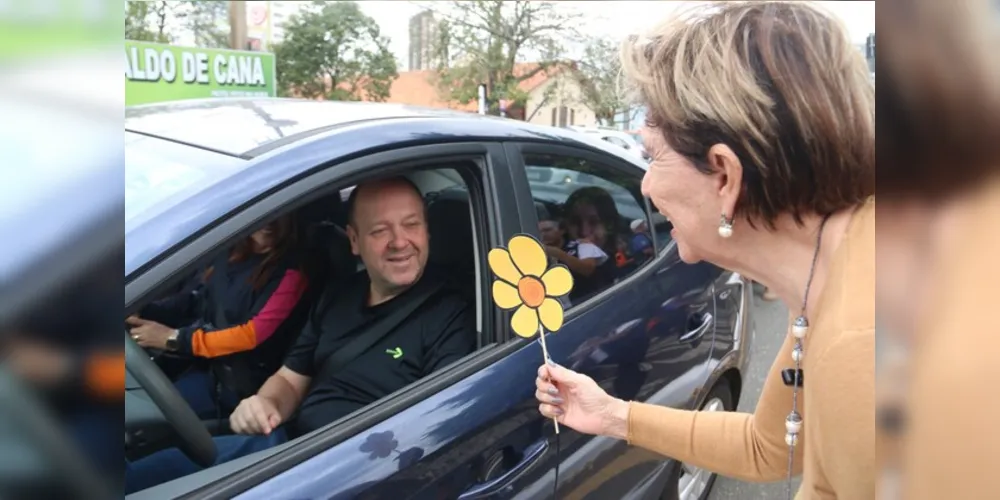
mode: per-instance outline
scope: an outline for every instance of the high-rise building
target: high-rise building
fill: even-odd
[[[440,34],[441,24],[430,10],[426,10],[411,17],[409,23],[409,49],[408,70],[413,71],[427,70],[435,68],[440,60],[438,57],[436,43]]]

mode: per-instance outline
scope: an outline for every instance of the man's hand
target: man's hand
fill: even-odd
[[[230,427],[234,433],[248,435],[268,435],[282,423],[282,417],[276,406],[268,399],[254,395],[242,401],[230,416]]]
[[[173,329],[154,321],[141,319],[137,316],[131,316],[126,319],[126,323],[133,327],[130,331],[132,337],[141,347],[165,350],[166,348],[167,339],[173,334]]]

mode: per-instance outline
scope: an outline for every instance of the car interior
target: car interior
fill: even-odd
[[[430,240],[430,253],[428,257],[428,272],[439,271],[467,297],[476,297],[476,309],[481,308],[481,293],[479,289],[475,219],[470,205],[469,190],[459,169],[469,167],[467,163],[451,168],[420,169],[408,172],[406,176],[417,185],[425,199]],[[353,185],[323,196],[297,209],[294,214],[298,222],[299,243],[304,271],[311,283],[295,312],[281,327],[302,330],[310,306],[328,281],[364,270],[360,259],[352,254],[347,233],[347,200]],[[169,425],[147,399],[144,404],[133,404],[134,412],[126,412],[126,459],[135,460],[165,448],[177,446],[177,437]],[[272,449],[200,472],[211,477],[223,477],[256,461],[294,445],[303,437]],[[147,492],[155,492],[154,496],[161,498],[169,491],[183,491],[184,484],[168,484],[130,495],[130,498],[144,498]],[[213,436],[229,434],[228,415],[223,418],[203,422]],[[127,375],[126,392],[142,390],[135,378]],[[158,359],[163,353],[152,352],[153,357]],[[480,337],[477,346],[484,344]]]

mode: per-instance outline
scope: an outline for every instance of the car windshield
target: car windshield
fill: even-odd
[[[191,147],[177,144],[133,133],[126,133],[125,148],[125,224],[126,232],[140,223],[168,210],[216,183],[229,177],[233,171],[246,165],[247,161]]]

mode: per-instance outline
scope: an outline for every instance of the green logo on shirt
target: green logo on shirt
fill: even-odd
[[[403,356],[403,352],[401,348],[397,347],[394,349],[387,349],[385,352],[393,357],[393,359],[398,359],[402,357]]]

